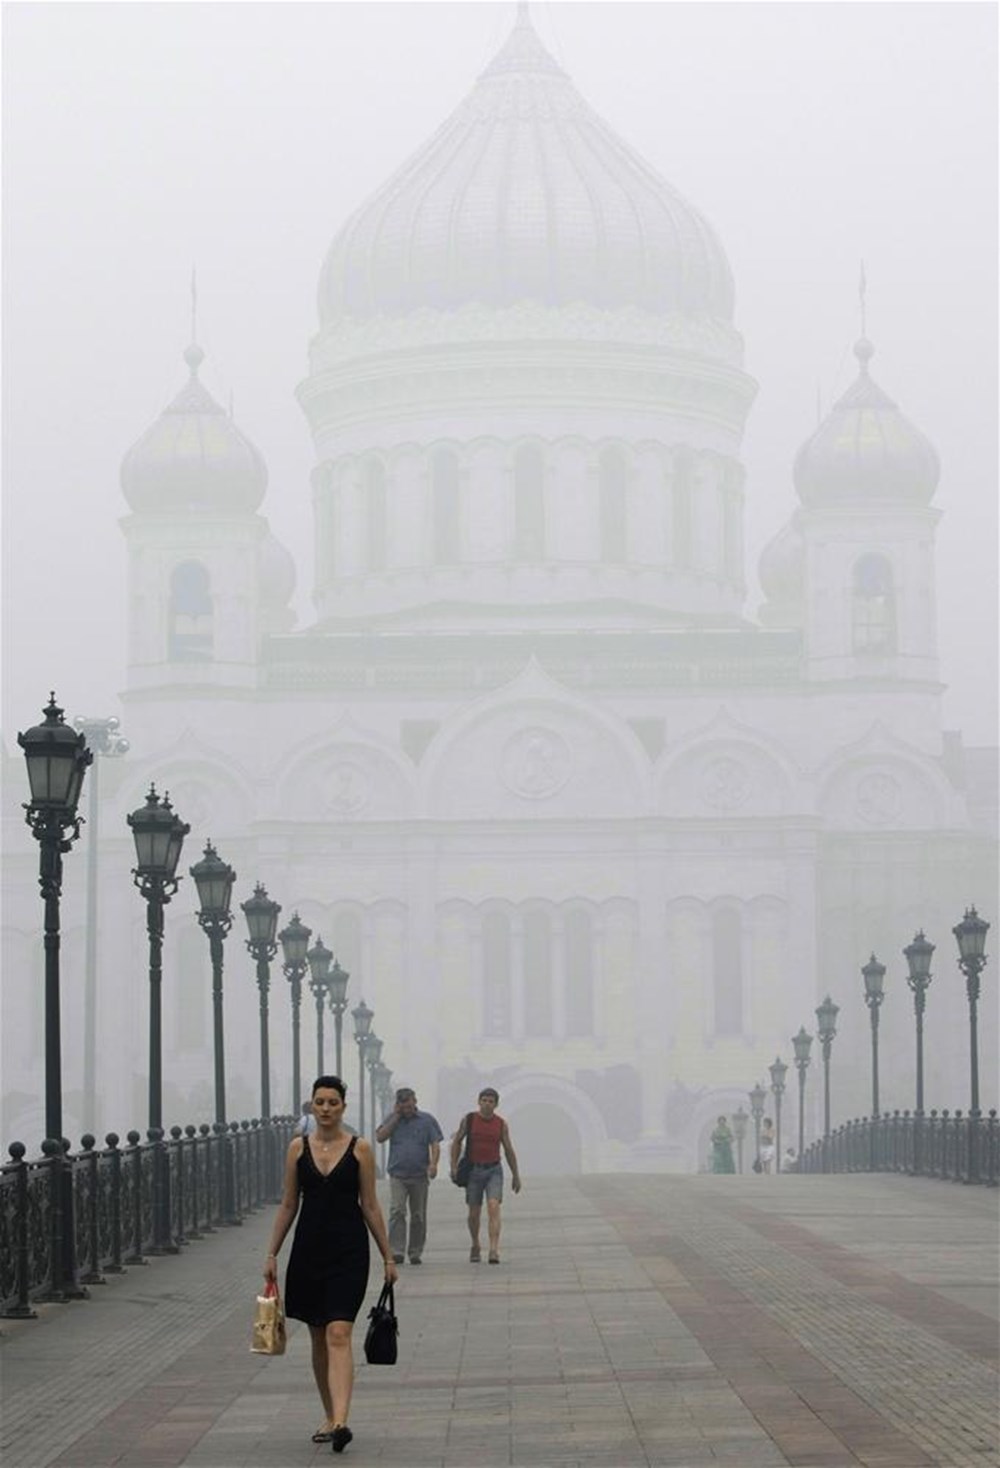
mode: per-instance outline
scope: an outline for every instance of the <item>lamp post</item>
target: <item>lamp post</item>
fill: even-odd
[[[44,1300],[60,1301],[81,1293],[75,1282],[75,1238],[72,1185],[63,1150],[60,991],[60,901],[62,881],[62,859],[79,835],[81,820],[76,813],[84,776],[93,758],[83,735],[67,727],[53,693],[44,712],[44,722],[18,734],[18,743],[24,751],[31,799],[24,806],[26,821],[39,845],[39,883],[44,906],[45,1002],[45,1126],[51,1164],[51,1282]]]
[[[200,905],[197,920],[209,939],[213,978],[212,996],[213,1000],[214,1071],[215,1093],[215,1122],[226,1123],[223,979],[224,939],[231,927],[232,917],[230,910],[231,894],[236,875],[235,871],[219,857],[209,840],[202,859],[188,870],[197,887]]]
[[[392,1070],[380,1061],[376,1067],[376,1088],[381,1112],[384,1116],[390,1109],[392,1102],[392,1092],[391,1088]],[[384,1141],[381,1145],[381,1168],[384,1177],[386,1169],[386,1157],[387,1145]]]
[[[359,1119],[358,1130],[360,1135],[365,1136],[365,1046],[371,1027],[374,1011],[369,1008],[362,997],[358,1006],[351,1011],[354,1028],[354,1038],[358,1046],[359,1058]]]
[[[251,898],[240,905],[246,918],[249,934],[246,945],[256,964],[256,978],[259,994],[260,1064],[260,1096],[261,1118],[266,1121],[271,1118],[269,1049],[269,1007],[270,961],[277,952],[276,935],[277,922],[281,909],[280,904],[270,899],[264,886],[258,882]]]
[[[782,1097],[785,1090],[785,1083],[788,1066],[777,1056],[774,1062],[770,1065],[769,1070],[771,1078],[771,1089],[775,1099],[775,1135],[776,1173],[780,1173],[782,1160],[781,1145],[781,1115]]]
[[[751,1114],[754,1122],[755,1140],[755,1163],[760,1164],[760,1132],[767,1092],[759,1081],[750,1092],[749,1097],[751,1105]]]
[[[164,908],[177,888],[180,879],[175,875],[184,839],[191,828],[173,812],[167,794],[161,802],[152,785],[145,804],[126,817],[134,839],[137,865],[133,870],[134,881],[146,903],[149,946],[149,1138],[153,1145],[153,1242],[150,1253],[177,1252],[170,1239],[170,1179],[163,1139],[162,1112],[162,1034],[161,1023],[162,951],[164,928]]]
[[[370,1137],[373,1153],[376,1152],[375,1134],[377,1125],[376,1090],[376,1073],[384,1046],[384,1042],[373,1032],[369,1032],[365,1046],[365,1061],[369,1076],[370,1116],[369,1120],[370,1128]]]
[[[872,952],[868,963],[861,968],[864,982],[865,1001],[870,1011],[871,1034],[872,1100],[872,1118],[877,1119],[880,1113],[878,1059],[878,1030],[880,1009],[884,998],[884,980],[886,969]]]
[[[300,1015],[302,979],[306,969],[306,956],[311,930],[301,922],[297,910],[289,923],[278,935],[283,951],[283,969],[291,988],[292,1028],[292,1082],[293,1100],[290,1110],[293,1115],[298,1115],[301,1104],[300,1053]]]
[[[916,1100],[913,1137],[913,1172],[919,1174],[922,1163],[922,1128],[924,1112],[924,1090],[923,1023],[927,990],[931,981],[930,965],[935,946],[927,940],[922,929],[916,933],[912,942],[903,951],[908,967],[907,982],[913,994],[915,1018],[916,1044]]]
[[[342,1039],[343,1015],[347,1005],[346,992],[350,976],[348,971],[342,967],[335,958],[329,974],[327,989],[330,1008],[334,1016],[335,1024],[336,1074],[342,1078]]]
[[[197,887],[200,906],[197,919],[204,932],[208,934],[213,977],[212,986],[214,1057],[215,1123],[226,1124],[225,1052],[224,1037],[223,980],[224,939],[231,927],[232,919],[230,908],[232,888],[236,877],[235,871],[219,857],[209,840],[202,859],[188,870]],[[223,1178],[223,1213],[227,1224],[240,1223],[235,1206],[234,1158],[228,1131],[224,1135]]]
[[[870,1011],[871,1039],[872,1109],[870,1131],[870,1170],[875,1170],[877,1154],[877,1125],[880,1112],[878,1058],[878,1031],[880,1010],[884,997],[884,978],[886,970],[872,952],[868,963],[862,967],[866,1003]]]
[[[952,929],[959,948],[959,965],[965,975],[970,1017],[970,1067],[971,1103],[968,1121],[968,1180],[975,1183],[979,1178],[978,1148],[976,1139],[980,1114],[979,1101],[977,1007],[980,994],[980,974],[986,962],[985,941],[990,924],[979,916],[973,905],[966,910],[962,921]]]
[[[99,770],[103,758],[120,757],[129,751],[129,742],[119,734],[120,722],[117,717],[93,718],[80,716],[74,720],[74,727],[83,737],[94,758],[88,789],[86,894],[85,960],[83,1002],[83,1045],[82,1124],[84,1132],[97,1132],[96,1063],[97,997],[97,950],[99,926],[99,896],[98,873],[99,849]]]
[[[738,1166],[738,1173],[743,1174],[743,1150],[749,1116],[742,1105],[731,1116],[734,1136],[737,1144]]]
[[[830,1056],[833,1039],[836,1035],[836,1022],[840,1007],[827,995],[821,1005],[816,1008],[817,1031],[822,1047],[824,1074],[824,1129],[823,1170],[827,1172],[829,1165],[830,1113]]]
[[[810,1062],[810,1054],[813,1037],[805,1031],[804,1026],[800,1026],[800,1030],[793,1038],[794,1059],[798,1074],[798,1150],[799,1168],[801,1169],[804,1150],[805,1090],[806,1072]]]
[[[310,972],[310,987],[316,1003],[317,1045],[317,1076],[325,1074],[324,1051],[324,1005],[329,982],[330,968],[334,953],[323,944],[321,937],[317,936],[316,944],[306,952],[306,957]]]

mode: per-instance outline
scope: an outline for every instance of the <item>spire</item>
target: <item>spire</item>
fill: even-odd
[[[204,353],[197,342],[197,295],[196,272],[194,265],[192,265],[190,288],[191,302],[191,324],[190,343],[183,354],[183,358],[190,369],[192,378],[196,378],[198,370],[204,359]]]
[[[863,340],[867,335],[866,326],[866,276],[863,258],[860,265],[859,286],[859,297],[861,324],[861,336]]]
[[[541,41],[531,21],[529,5],[522,0],[517,4],[515,24],[505,43],[479,79],[512,74],[541,73],[564,77],[564,72]]]

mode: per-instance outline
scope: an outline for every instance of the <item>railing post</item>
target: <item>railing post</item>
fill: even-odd
[[[227,1221],[231,1226],[242,1225],[241,1209],[241,1182],[243,1167],[240,1143],[240,1123],[234,1121],[229,1124],[229,1136],[226,1142],[226,1157],[230,1206],[230,1215]]]
[[[15,1170],[14,1193],[14,1242],[16,1285],[16,1299],[2,1311],[4,1318],[23,1319],[37,1319],[37,1313],[30,1306],[28,1229],[28,1164],[24,1161],[26,1149],[23,1143],[16,1141],[9,1145],[8,1150]]]
[[[190,1195],[191,1199],[190,1208],[191,1223],[187,1233],[187,1239],[196,1239],[202,1236],[199,1226],[198,1148],[196,1127],[191,1123],[184,1128],[185,1139],[181,1144],[182,1149],[186,1149],[191,1158],[190,1177]]]
[[[175,1245],[182,1246],[188,1243],[185,1231],[186,1192],[184,1174],[183,1132],[181,1126],[175,1125],[170,1128],[171,1141],[168,1145],[168,1167],[170,1162],[171,1155],[176,1158],[176,1187],[173,1191],[176,1198],[176,1223],[173,1236]]]
[[[100,1158],[95,1148],[95,1138],[89,1133],[82,1136],[81,1143],[84,1153],[83,1163],[88,1181],[87,1216],[87,1237],[89,1260],[89,1268],[81,1277],[81,1284],[102,1284],[106,1282],[100,1270],[98,1216],[98,1171]]]
[[[985,1182],[990,1186],[997,1186],[1000,1181],[998,1174],[998,1158],[997,1154],[998,1136],[998,1121],[996,1109],[991,1109],[986,1120],[987,1134]]]
[[[198,1129],[201,1144],[200,1148],[204,1164],[203,1172],[204,1184],[204,1221],[201,1232],[208,1234],[216,1232],[213,1208],[213,1196],[212,1173],[213,1162],[212,1129],[208,1123],[202,1123]]]
[[[147,1260],[143,1257],[142,1182],[142,1171],[141,1140],[140,1133],[133,1129],[127,1133],[129,1175],[125,1185],[130,1190],[132,1211],[132,1229],[131,1252],[125,1258],[125,1264],[137,1266],[146,1264]]]
[[[122,1187],[121,1154],[118,1149],[119,1135],[110,1131],[105,1137],[110,1178],[109,1189],[110,1259],[104,1266],[104,1273],[123,1273],[122,1254],[122,1225],[121,1192]]]

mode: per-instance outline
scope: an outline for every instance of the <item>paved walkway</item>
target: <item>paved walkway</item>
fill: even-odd
[[[893,1178],[626,1176],[528,1182],[520,1197],[508,1196],[501,1268],[469,1265],[461,1196],[444,1180],[432,1188],[429,1244],[419,1271],[405,1265],[396,1298],[402,1330],[396,1368],[359,1366],[347,1463],[446,1468],[669,1465],[869,1465],[873,1468],[1000,1466],[997,1402],[997,1194],[985,1189]],[[187,1246],[182,1258],[157,1259],[93,1288],[88,1303],[42,1307],[37,1322],[2,1322],[2,1468],[103,1468],[107,1465],[181,1468],[297,1468],[331,1459],[308,1439],[318,1417],[304,1327],[292,1325],[287,1356],[273,1361],[248,1354],[249,1324],[271,1213]]]

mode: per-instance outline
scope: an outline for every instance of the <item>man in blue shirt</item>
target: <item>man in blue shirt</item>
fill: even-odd
[[[397,1089],[395,1108],[376,1130],[377,1142],[389,1142],[388,1172],[390,1184],[389,1241],[395,1263],[402,1263],[407,1252],[411,1265],[420,1265],[426,1234],[426,1216],[429,1181],[437,1176],[440,1144],[444,1136],[437,1121],[430,1113],[418,1111],[416,1094],[410,1087]],[[409,1207],[409,1241],[407,1250],[407,1207]]]

